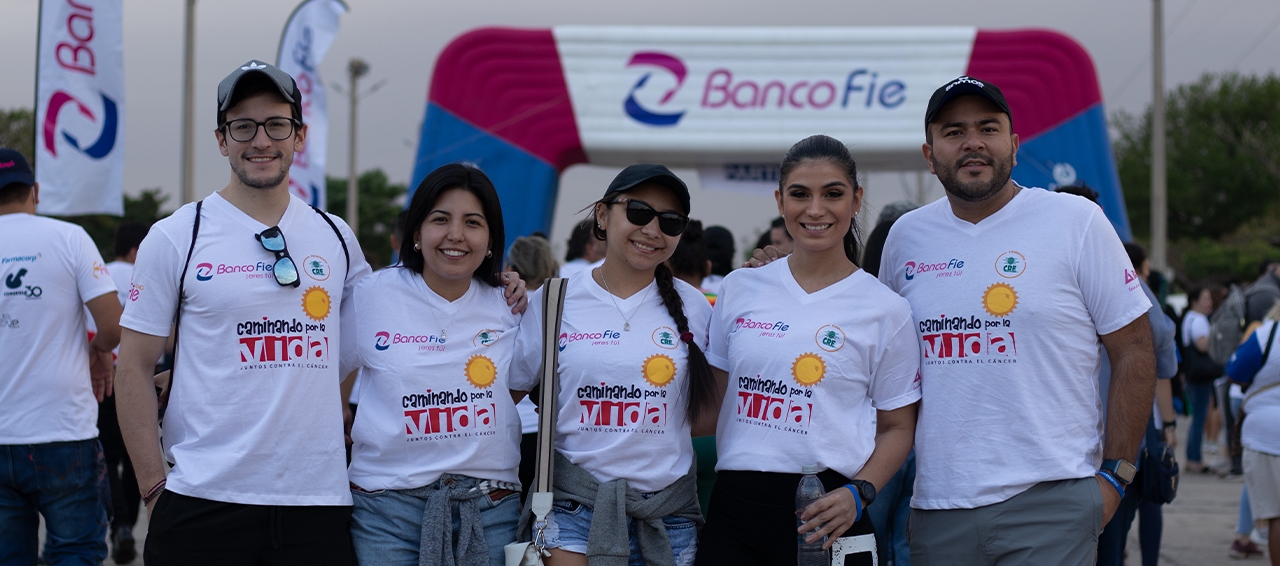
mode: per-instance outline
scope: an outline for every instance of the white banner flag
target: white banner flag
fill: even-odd
[[[51,215],[123,214],[124,132],[125,86],[123,69],[122,0],[42,0],[41,5],[37,73],[35,174],[41,190],[38,212]]]
[[[325,183],[325,165],[327,152],[328,118],[326,92],[317,68],[335,38],[339,25],[339,16],[348,10],[346,4],[340,0],[304,0],[294,11],[285,26],[277,58],[277,66],[294,77],[302,96],[303,121],[308,125],[307,141],[302,151],[296,153],[290,172],[289,187],[291,192],[310,204],[321,209],[326,209]]]

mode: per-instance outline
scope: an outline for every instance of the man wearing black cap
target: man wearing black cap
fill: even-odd
[[[44,558],[48,563],[100,563],[107,557],[106,532],[107,522],[105,470],[97,426],[97,402],[112,391],[112,350],[119,340],[120,305],[116,298],[115,286],[94,243],[80,226],[35,215],[40,191],[25,157],[13,149],[0,148],[0,339],[0,509],[0,564],[36,564],[39,522],[37,513],[44,518],[47,540]],[[92,340],[86,340],[86,305],[98,329]]]
[[[230,182],[223,189],[155,224],[140,247],[122,325],[124,329],[118,364],[120,424],[151,519],[143,553],[146,564],[355,564],[349,533],[351,499],[346,476],[338,343],[341,309],[358,279],[370,271],[355,237],[343,221],[312,208],[288,192],[289,167],[306,138],[298,88],[289,75],[261,61],[248,61],[219,83],[216,139],[231,168]],[[157,401],[151,373],[175,323],[175,360],[164,417],[163,456],[157,432]],[[166,478],[165,461],[173,465]]]
[[[1099,208],[1083,199],[1020,186],[1010,179],[1019,143],[1007,102],[999,88],[978,78],[961,77],[936,90],[928,105],[923,156],[946,190],[947,198],[905,214],[892,228],[885,245],[879,279],[911,302],[923,354],[921,372],[923,395],[916,440],[918,474],[912,503],[911,536],[912,564],[1094,564],[1098,534],[1115,511],[1134,472],[1133,463],[1152,406],[1154,362],[1146,298],[1117,235]],[[1100,346],[1105,344],[1113,375],[1107,407],[1102,408],[1097,384]]]

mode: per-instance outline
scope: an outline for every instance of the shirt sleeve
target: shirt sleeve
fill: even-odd
[[[1160,307],[1152,292],[1143,284],[1144,291],[1152,305],[1148,312],[1149,321],[1152,329],[1156,358],[1156,376],[1161,379],[1169,379],[1177,374],[1177,357],[1174,336],[1176,328],[1173,322]]]
[[[902,318],[901,324],[891,333],[885,336],[880,358],[876,362],[869,389],[872,404],[877,410],[888,411],[900,408],[920,400],[921,396],[921,386],[919,373],[920,363],[920,349],[909,311]]]
[[[728,372],[730,368],[728,361],[728,346],[727,341],[729,332],[725,322],[726,313],[729,308],[731,290],[730,283],[727,278],[723,283],[709,319],[707,336],[709,341],[705,352],[708,363],[713,367]]]
[[[73,232],[70,244],[75,258],[74,270],[81,302],[87,302],[104,294],[116,291],[115,285],[103,260],[92,240],[82,228],[77,227]]]
[[[529,293],[529,304],[520,322],[516,337],[516,346],[512,358],[509,387],[516,390],[530,390],[539,384],[542,368],[542,307],[544,287]]]
[[[1263,327],[1259,327],[1233,354],[1225,369],[1231,380],[1243,384],[1250,384],[1263,364],[1263,349],[1261,344]],[[1271,328],[1267,328],[1268,336]]]
[[[1114,229],[1098,207],[1093,207],[1092,214],[1084,235],[1077,262],[1076,279],[1086,307],[1094,323],[1098,335],[1105,335],[1117,331],[1146,313],[1151,305],[1142,291],[1136,275],[1122,244]]]
[[[359,327],[361,312],[358,303],[366,286],[357,284],[349,293],[344,289],[344,298],[340,307],[340,339],[339,376],[342,380],[353,371],[364,366],[364,361],[361,356],[359,337]]]
[[[185,247],[180,255],[177,245],[158,224],[153,227],[140,245],[136,260],[130,295],[121,318],[121,325],[132,330],[154,336],[169,336],[176,309],[179,281],[185,261]],[[175,213],[171,221],[181,218]]]

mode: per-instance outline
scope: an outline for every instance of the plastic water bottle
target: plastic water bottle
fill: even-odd
[[[804,465],[802,469],[803,476],[797,488],[795,498],[796,504],[797,528],[803,523],[800,517],[807,507],[825,495],[825,490],[821,482],[816,476],[819,470],[818,465]],[[813,543],[808,543],[804,540],[813,533],[812,531],[797,535],[798,549],[797,566],[829,566],[828,552],[821,547],[825,542],[825,537]]]

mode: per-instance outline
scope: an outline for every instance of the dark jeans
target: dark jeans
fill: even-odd
[[[1204,430],[1211,399],[1213,395],[1213,383],[1189,383],[1186,384],[1191,406],[1192,421],[1188,431],[1186,446],[1186,457],[1188,462],[1203,463],[1201,449],[1204,437]]]
[[[30,445],[0,445],[0,564],[35,564],[37,559],[39,516],[44,516],[46,532],[45,560],[51,564],[69,564],[100,565],[107,556],[107,536],[109,495],[105,477],[105,465],[98,439]]]
[[[916,474],[914,449],[912,450],[903,465],[878,493],[876,499],[866,510],[874,525],[880,563],[896,566],[910,566],[910,547],[907,538],[907,525],[910,513],[910,501],[913,495],[913,487]]]
[[[111,529],[113,533],[120,530],[132,530],[136,523],[140,512],[141,496],[136,476],[127,452],[119,427],[114,396],[108,396],[99,405],[98,427],[106,466],[106,473],[109,484],[114,513],[111,523]]]
[[[242,564],[278,565],[355,566],[356,561],[350,534],[352,508],[348,506],[275,506],[234,504],[185,496],[165,490],[157,500],[150,519],[148,536],[144,548],[144,561],[147,566],[179,565],[184,566]]]

